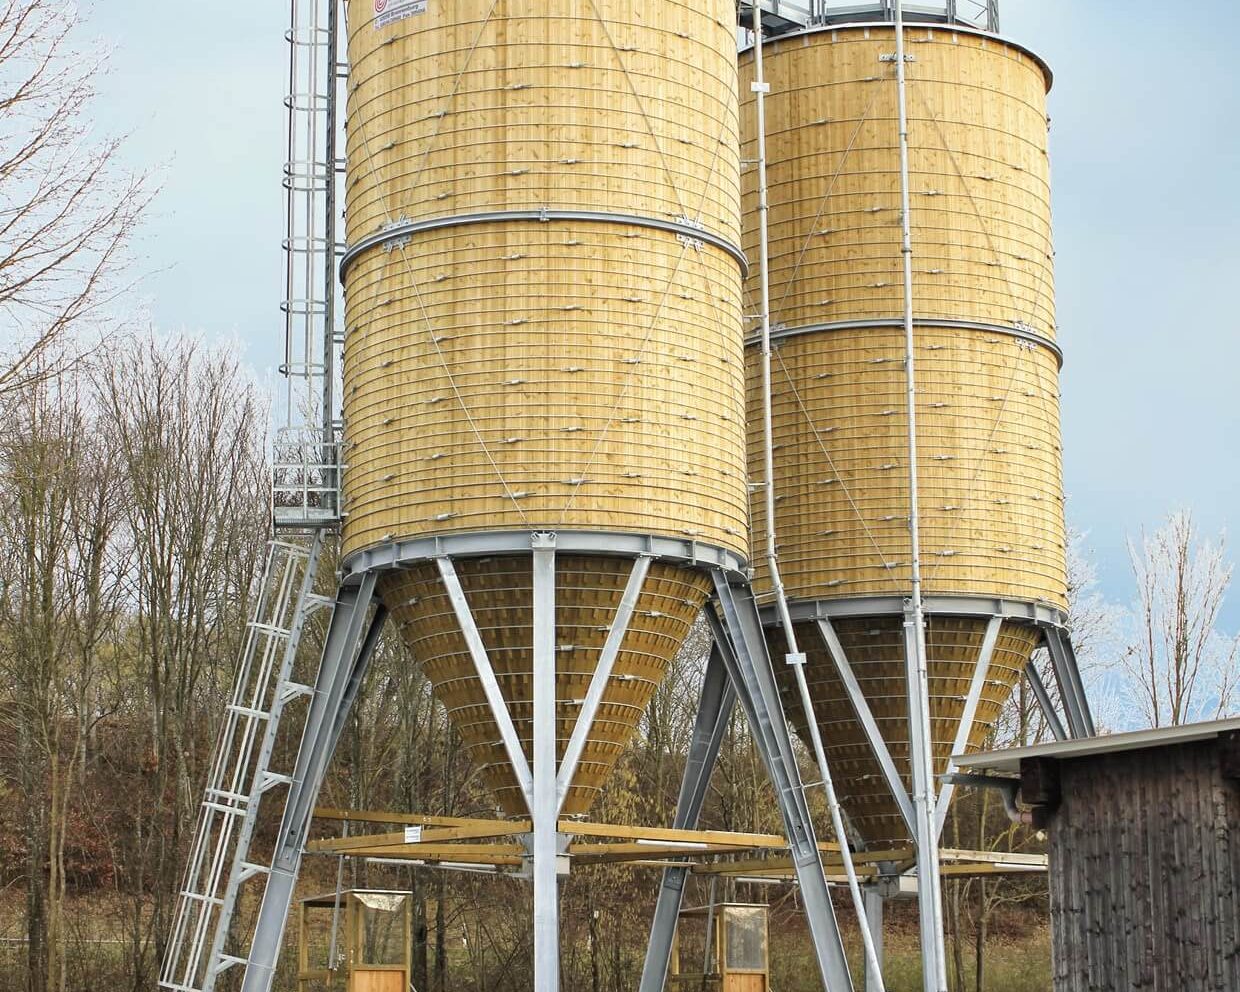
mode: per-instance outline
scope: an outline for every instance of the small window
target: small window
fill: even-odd
[[[728,971],[765,971],[767,964],[767,941],[766,910],[762,908],[750,908],[730,907],[725,913],[726,966]]]
[[[360,893],[356,895],[359,903],[358,911],[361,915],[361,965],[401,965],[405,963],[407,895],[397,894]]]

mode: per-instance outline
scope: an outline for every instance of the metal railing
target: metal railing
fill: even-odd
[[[990,32],[999,32],[999,0],[941,0],[937,2],[921,2],[905,2],[904,17],[907,22],[953,23]],[[814,23],[840,23],[854,21],[894,20],[894,0],[871,0],[865,3],[854,0],[811,0],[810,20]]]
[[[318,532],[310,540],[270,541],[263,580],[238,663],[232,696],[218,736],[159,981],[164,992],[212,992],[221,974],[246,961],[230,943],[231,926],[243,882],[264,875],[267,869],[248,861],[263,798],[274,788],[290,783],[290,776],[271,772],[269,765],[286,703],[311,693],[310,686],[293,681],[295,663],[306,620],[313,610],[332,607],[332,601],[313,593],[324,537]]]
[[[272,472],[272,502],[273,520],[277,529],[311,530],[334,527],[340,522],[340,442],[324,443],[321,433],[313,427],[283,429],[277,432],[273,445]]]

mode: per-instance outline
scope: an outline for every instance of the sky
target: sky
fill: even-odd
[[[1068,523],[1084,532],[1106,598],[1128,604],[1134,595],[1126,544],[1179,508],[1190,508],[1205,534],[1240,529],[1240,320],[1235,298],[1240,276],[1240,128],[1240,82],[1233,41],[1240,33],[1240,6],[1226,0],[1197,0],[1189,17],[1169,3],[1105,0],[1003,0],[1003,34],[1043,55],[1056,73],[1050,101],[1060,339],[1065,352],[1063,411]],[[165,0],[101,0],[86,14],[88,32],[115,50],[97,105],[100,133],[127,133],[126,158],[132,169],[158,171],[162,188],[139,248],[151,261],[140,291],[151,320],[162,329],[236,341],[262,381],[272,382],[281,347],[280,317],[283,147],[287,4],[276,0],[170,4]],[[1222,620],[1226,632],[1240,631],[1240,583],[1237,578]]]

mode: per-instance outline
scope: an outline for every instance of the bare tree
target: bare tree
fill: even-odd
[[[147,178],[125,173],[118,160],[120,139],[93,140],[90,131],[90,109],[106,56],[75,44],[78,19],[71,5],[48,0],[0,0],[0,341],[0,401],[29,379],[54,377],[81,352],[71,340],[74,331],[89,325],[101,326],[105,307],[122,288],[116,278],[127,262],[126,249],[152,193]]]
[[[117,472],[96,417],[81,400],[79,380],[69,377],[27,384],[12,404],[24,428],[0,442],[0,672],[10,693],[0,695],[0,738],[13,746],[1,764],[21,800],[25,862],[27,986],[39,992],[63,992],[68,977],[66,853],[72,818],[77,814],[87,765],[87,740],[111,707],[103,698],[101,661],[114,647],[119,603]]]
[[[126,868],[125,889],[131,903],[132,973],[135,989],[151,987],[153,965],[161,956],[182,861],[185,825],[194,823],[202,772],[232,677],[269,526],[264,406],[233,355],[223,351],[210,352],[189,339],[161,340],[149,335],[130,337],[112,346],[96,377],[98,401],[111,430],[125,481],[125,524],[132,542],[134,562],[126,592],[137,659],[130,717],[147,772],[142,794],[126,797],[120,816],[125,825],[120,858]]]
[[[1153,726],[1175,725],[1229,713],[1234,702],[1240,637],[1226,638],[1217,627],[1234,566],[1226,561],[1224,537],[1201,539],[1189,511],[1177,511],[1157,532],[1143,536],[1140,545],[1129,542],[1130,559],[1138,587],[1135,635],[1121,662],[1130,690],[1148,723]]]

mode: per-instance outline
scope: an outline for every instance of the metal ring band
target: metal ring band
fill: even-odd
[[[749,563],[735,552],[691,539],[655,535],[596,531],[525,531],[515,530],[447,533],[385,543],[352,553],[342,562],[345,579],[356,579],[368,571],[401,568],[442,557],[481,557],[529,553],[536,547],[545,547],[549,535],[554,540],[555,551],[565,554],[591,554],[625,557],[645,556],[704,568],[719,569],[744,578]]]
[[[566,210],[525,210],[521,211],[502,211],[457,215],[395,224],[365,238],[346,249],[339,265],[342,280],[348,268],[359,255],[373,248],[423,232],[487,223],[524,222],[581,221],[643,227],[663,231],[712,245],[733,257],[740,267],[743,277],[749,274],[747,257],[740,248],[717,234],[683,223],[658,218],[601,212]]]
[[[1047,349],[1055,355],[1060,369],[1064,363],[1063,352],[1055,341],[1033,330],[1007,325],[965,320],[952,320],[937,318],[915,318],[915,326],[922,327],[966,330],[1002,334],[1031,342]],[[779,327],[771,331],[771,341],[809,334],[876,328],[902,328],[905,322],[900,318],[869,318],[791,327]],[[746,338],[746,346],[751,347],[760,344],[762,336],[754,334]]]
[[[986,619],[995,617],[1032,623],[1037,626],[1067,629],[1067,618],[1063,611],[1054,605],[1042,602],[990,597],[956,596],[927,596],[923,605],[928,616],[947,616]],[[797,600],[788,603],[793,621],[891,616],[903,616],[906,610],[906,599],[898,596],[861,596],[835,599]],[[781,620],[774,605],[764,605],[759,610],[765,626],[777,625]]]

